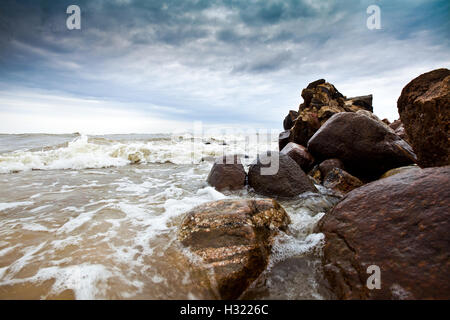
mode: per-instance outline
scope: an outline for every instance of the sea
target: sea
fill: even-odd
[[[242,190],[219,192],[207,184],[206,180],[215,158],[227,154],[240,154],[246,170],[258,153],[278,149],[277,136],[260,134],[237,134],[197,135],[189,133],[173,135],[164,134],[88,135],[76,133],[59,135],[47,134],[0,134],[0,299],[218,299],[217,288],[200,286],[211,273],[203,274],[196,271],[195,261],[177,240],[177,231],[185,212],[203,203],[220,199],[265,198],[248,187]],[[289,200],[278,200],[292,220],[289,230],[276,238],[268,267],[243,295],[243,299],[334,299],[323,276],[321,260],[324,235],[315,231],[318,221],[339,199],[319,185],[320,193],[306,193]]]

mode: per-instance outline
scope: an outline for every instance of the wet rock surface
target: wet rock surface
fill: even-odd
[[[328,159],[321,162],[318,167],[320,171],[322,177],[324,177],[332,170],[336,168],[345,170],[344,169],[344,165],[343,162],[339,159],[334,158],[332,159]]]
[[[316,133],[310,140],[308,144],[308,149],[316,159],[322,159],[337,158],[343,161],[346,169],[351,174],[361,179],[372,180],[379,178],[383,173],[390,169],[406,165],[412,164],[415,158],[414,153],[409,145],[379,121],[377,121],[364,115],[351,112],[344,112],[335,115],[326,122]]]
[[[323,217],[319,224],[319,230],[325,234],[326,240],[323,260],[325,275],[338,298],[343,299],[450,299],[450,284],[448,277],[450,270],[450,210],[450,166],[424,169],[417,168],[373,182],[352,191],[346,195],[342,201]],[[369,275],[366,269],[371,265],[377,265],[381,270],[381,288],[369,290],[366,284]]]
[[[192,251],[196,256],[200,257],[202,264],[200,268],[213,271],[217,288],[221,299],[237,299],[264,270],[267,266],[274,238],[281,230],[285,230],[290,222],[289,217],[283,208],[275,201],[270,199],[260,200],[224,200],[206,203],[191,210],[186,214],[179,229],[178,240]]]
[[[291,132],[288,130],[284,131],[279,134],[279,150],[281,151],[290,141]]]
[[[402,91],[397,103],[399,114],[407,135],[418,158],[418,164],[422,167],[442,166],[450,164],[450,70],[446,69],[439,69],[423,74],[411,81]]]
[[[263,195],[272,197],[289,198],[299,195],[305,192],[317,192],[316,188],[308,177],[294,160],[287,155],[272,151],[271,152],[260,154],[255,162],[250,165],[248,175],[248,180],[249,186],[253,188],[258,193]]]
[[[295,121],[298,116],[298,112],[293,110],[290,110],[288,114],[285,118],[283,122],[284,131],[285,130],[290,130],[294,124]]]
[[[246,173],[242,164],[240,156],[236,155],[231,155],[229,156],[224,156],[216,159],[210,172],[207,178],[207,183],[219,190],[219,191],[226,190],[236,190],[241,189],[245,186],[246,178]]]
[[[294,143],[290,142],[281,150],[280,154],[285,154],[292,158],[304,171],[308,171],[314,163],[314,158],[308,151],[305,147]]]
[[[330,171],[326,175],[323,182],[323,186],[334,191],[339,195],[344,195],[352,190],[357,188],[363,185],[363,182],[357,178],[353,176],[347,172],[339,168],[335,168]]]

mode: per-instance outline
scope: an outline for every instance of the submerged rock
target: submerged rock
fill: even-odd
[[[362,114],[350,112],[344,112],[335,115],[326,122],[316,133],[310,140],[308,144],[308,149],[313,155],[317,159],[337,158],[343,161],[347,171],[358,178],[368,180],[373,180],[378,178],[385,172],[390,169],[411,164],[415,161],[415,155],[410,146],[389,129],[382,123]]]
[[[310,169],[314,162],[314,158],[313,157],[304,146],[303,146],[290,142],[282,149],[280,153],[285,154],[292,158],[302,169],[302,170],[307,171]]]
[[[224,156],[216,159],[210,172],[207,179],[208,184],[214,187],[219,191],[224,190],[236,190],[241,189],[245,186],[246,178],[246,173],[243,166],[241,162],[240,156],[236,155],[231,155],[227,156]]]
[[[258,155],[257,160],[250,165],[248,175],[248,183],[256,192],[263,195],[272,197],[289,198],[299,195],[305,192],[317,192],[316,188],[297,163],[287,155],[272,151]]]
[[[344,195],[354,189],[359,187],[363,185],[363,182],[357,178],[351,175],[345,171],[339,168],[335,168],[328,172],[324,179],[323,186],[330,189],[334,191],[339,195]]]
[[[447,278],[450,273],[450,166],[424,169],[418,168],[367,184],[348,193],[341,202],[325,215],[319,223],[319,230],[325,234],[325,241],[323,262],[325,275],[339,299],[450,299],[450,283]],[[373,271],[368,272],[368,267],[373,265],[378,266],[381,272],[381,288],[369,290],[366,284]]]
[[[450,70],[446,69],[438,69],[433,71],[423,74],[411,81],[402,91],[397,103],[399,114],[407,135],[418,158],[418,164],[422,167],[442,166],[450,164],[450,75]]]
[[[141,156],[138,152],[134,152],[136,153],[130,154],[128,156],[128,160],[129,160],[131,164],[139,164],[141,161]]]
[[[222,299],[237,299],[260,274],[264,271],[267,266],[274,238],[280,230],[285,230],[290,222],[289,217],[283,208],[274,200],[267,199],[265,200],[224,200],[207,203],[199,206],[186,213],[178,233],[178,238],[181,243],[201,258],[203,264],[201,268],[213,270],[217,288]]]

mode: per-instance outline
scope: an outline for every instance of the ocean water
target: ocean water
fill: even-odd
[[[114,135],[106,136],[25,134],[21,135],[0,135],[0,299],[217,299],[217,289],[197,285],[210,274],[201,274],[193,269],[190,254],[176,242],[176,232],[185,212],[199,204],[224,198],[263,198],[249,189],[222,193],[207,185],[206,179],[215,157],[230,153],[242,154],[246,168],[260,152],[278,149],[276,137],[236,135],[221,135],[199,137],[188,134],[174,136],[166,135]],[[291,217],[292,223],[287,232],[276,239],[268,268],[242,297],[249,299],[326,299],[333,298],[323,277],[320,262],[324,235],[313,231],[321,216],[338,200],[321,188],[321,194],[304,194],[294,199],[279,201]]]

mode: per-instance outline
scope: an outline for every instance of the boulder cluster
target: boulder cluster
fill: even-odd
[[[238,156],[217,159],[208,177],[208,183],[218,190],[238,190],[246,186],[264,196],[281,199],[295,197],[306,192],[317,193],[320,184],[342,200],[319,221],[317,231],[325,234],[323,261],[324,273],[337,297],[341,299],[449,299],[450,249],[450,84],[450,69],[438,69],[422,75],[413,80],[403,89],[397,103],[400,119],[390,123],[387,119],[381,120],[373,114],[372,95],[347,98],[338,91],[335,86],[322,79],[310,83],[302,92],[303,101],[297,111],[291,109],[283,122],[284,131],[279,135],[279,150],[260,154],[246,172]],[[275,200],[232,200],[208,204],[194,209],[185,216],[179,239],[201,257],[206,264],[215,268],[221,296],[225,298],[236,298],[253,282],[266,266],[273,236],[284,230],[289,222],[289,217]],[[381,271],[381,288],[368,286],[368,267],[376,265]]]

